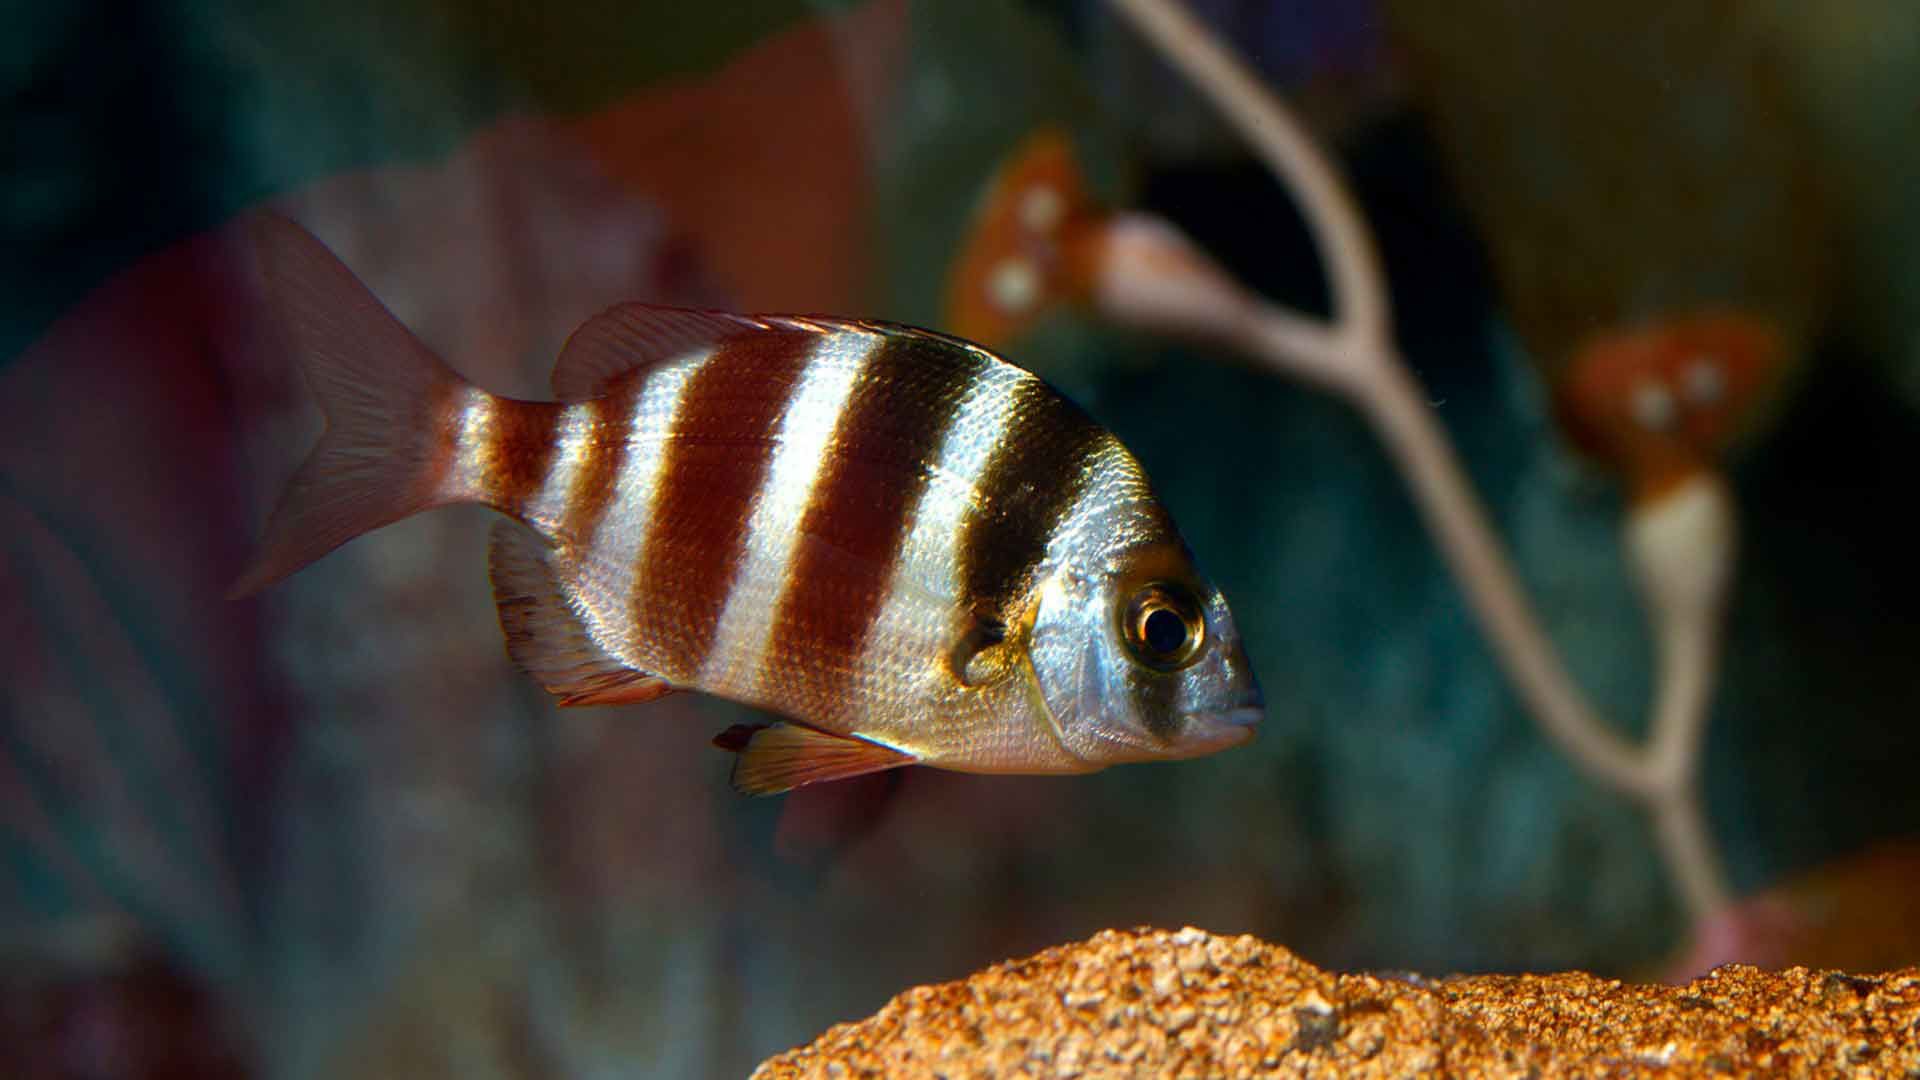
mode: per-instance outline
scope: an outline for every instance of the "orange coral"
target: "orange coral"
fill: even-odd
[[[1637,502],[1664,494],[1692,474],[1713,464],[1752,426],[1781,383],[1787,353],[1780,334],[1769,322],[1739,312],[1708,310],[1634,328],[1595,335],[1582,344],[1555,389],[1555,409],[1561,424],[1576,447],[1623,473]]]
[[[989,184],[974,217],[965,244],[950,273],[944,303],[947,330],[990,347],[1001,347],[1026,330],[1055,305],[1087,303],[1093,292],[1107,214],[1089,193],[1067,137],[1057,130],[1044,129],[1028,137],[1007,159]]]

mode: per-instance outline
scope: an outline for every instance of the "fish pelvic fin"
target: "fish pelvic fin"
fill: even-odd
[[[489,562],[496,603],[510,658],[567,706],[631,704],[654,700],[675,690],[665,679],[627,666],[599,645],[564,596],[551,562],[551,551],[533,531],[512,521],[497,521],[490,536]]]
[[[268,300],[326,418],[326,430],[290,483],[269,520],[261,550],[228,594],[235,598],[248,595],[296,571],[356,536],[451,500],[442,485],[453,456],[445,425],[449,407],[467,385],[387,310],[359,279],[313,235],[287,218],[262,214],[249,225]]]
[[[731,777],[732,787],[745,795],[774,795],[813,783],[838,780],[913,764],[919,760],[912,755],[856,736],[834,734],[798,724],[781,722],[757,728],[735,727],[716,738],[715,745],[738,752]]]

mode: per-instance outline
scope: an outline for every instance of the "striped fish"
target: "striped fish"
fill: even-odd
[[[630,704],[688,688],[755,705],[784,719],[727,731],[715,743],[737,752],[734,786],[761,794],[914,763],[981,773],[1083,773],[1115,763],[1193,757],[1245,742],[1264,708],[1224,599],[1200,574],[1137,462],[1114,437],[1032,375],[960,340],[903,326],[826,318],[730,315],[621,304],[573,333],[553,371],[554,403],[498,397],[463,381],[418,340],[317,240],[293,223],[270,218],[254,230],[268,291],[328,419],[328,429],[271,517],[261,555],[234,588],[243,595],[284,577],[357,535],[434,506],[474,501],[504,513],[490,544],[491,575],[511,657],[566,705]]]

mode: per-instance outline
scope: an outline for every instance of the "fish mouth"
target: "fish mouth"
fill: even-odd
[[[1240,745],[1252,740],[1266,713],[1264,705],[1258,702],[1217,710],[1201,711],[1187,714],[1185,736],[1182,740],[1195,755],[1215,752]]]

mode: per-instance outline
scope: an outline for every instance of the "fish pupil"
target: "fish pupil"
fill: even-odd
[[[1189,664],[1197,655],[1205,633],[1205,626],[1197,600],[1189,588],[1170,582],[1149,584],[1135,593],[1125,609],[1121,624],[1127,648],[1135,660],[1158,671],[1171,672]]]
[[[1151,651],[1164,655],[1172,655],[1181,651],[1186,645],[1188,634],[1187,622],[1174,611],[1168,608],[1159,608],[1148,613],[1142,626],[1144,640]]]

